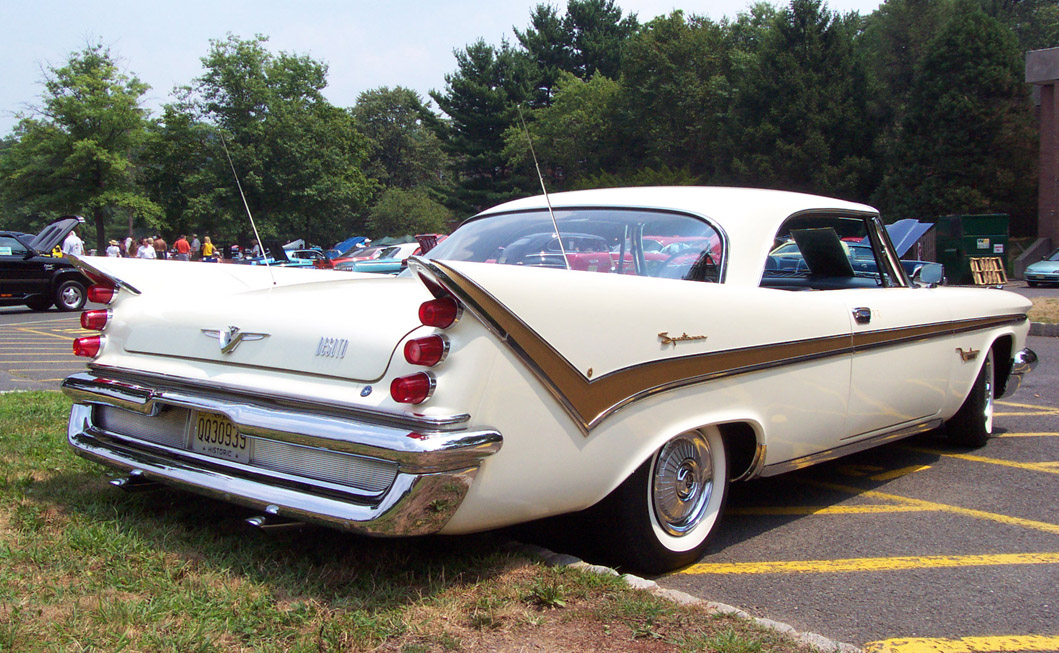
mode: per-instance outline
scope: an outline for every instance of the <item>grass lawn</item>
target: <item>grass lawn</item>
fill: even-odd
[[[1038,297],[1033,299],[1033,305],[1028,314],[1031,321],[1055,324],[1059,322],[1059,299]]]
[[[139,651],[328,651],[337,650],[436,651],[484,650],[671,651],[810,651],[786,638],[743,619],[712,613],[702,606],[683,607],[626,586],[619,578],[548,565],[508,550],[499,536],[386,540],[364,538],[317,527],[271,538],[243,530],[244,510],[173,490],[128,495],[108,485],[105,470],[74,455],[64,442],[69,401],[57,392],[0,394],[0,651],[72,650]]]

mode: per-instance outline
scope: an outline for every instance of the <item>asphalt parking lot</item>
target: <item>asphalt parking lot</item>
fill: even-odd
[[[72,344],[74,339],[88,333],[81,329],[79,321],[80,312],[64,313],[53,309],[42,312],[36,312],[20,307],[0,308],[0,391],[35,390],[57,390],[61,381],[66,375],[85,369],[84,360],[73,357]]]
[[[928,434],[783,476],[732,485],[727,520],[708,553],[697,565],[658,579],[660,585],[745,609],[751,613],[875,651],[914,652],[1059,651],[1059,362],[1059,338],[1031,337],[1029,345],[1041,356],[1041,365],[1017,393],[1000,401],[996,418],[997,436],[979,450],[951,447],[939,434]],[[0,310],[0,391],[56,389],[64,376],[85,368],[72,354],[71,342],[82,333],[76,313],[43,312],[9,308]]]
[[[998,435],[984,447],[973,451],[949,445],[938,433],[927,434],[783,476],[732,485],[727,521],[700,563],[657,580],[660,585],[742,608],[751,613],[875,651],[914,652],[1059,651],[1059,370],[1059,338],[1030,337],[1030,345],[1043,361],[1018,392],[999,401],[995,422]]]

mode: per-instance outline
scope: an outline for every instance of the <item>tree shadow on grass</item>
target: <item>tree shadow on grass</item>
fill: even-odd
[[[477,536],[433,536],[387,539],[365,537],[313,525],[269,535],[247,525],[244,519],[261,513],[172,488],[127,494],[111,486],[103,475],[87,472],[59,474],[27,486],[25,496],[67,514],[70,525],[98,525],[105,528],[109,537],[133,540],[134,548],[157,552],[174,562],[187,563],[203,570],[236,575],[267,587],[280,600],[314,600],[327,604],[354,605],[357,609],[378,610],[399,607],[458,586],[479,582],[502,572],[513,564],[514,557],[503,548],[504,541],[491,533]],[[95,555],[106,555],[103,546]]]

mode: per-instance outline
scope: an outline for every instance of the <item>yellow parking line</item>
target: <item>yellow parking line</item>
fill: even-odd
[[[48,372],[54,372],[58,371],[62,372],[63,370],[58,370],[53,367],[51,368],[39,368],[17,369],[6,370],[7,372],[12,374],[19,373]],[[83,370],[83,368],[79,367],[69,371],[72,373]]]
[[[782,561],[731,563],[702,563],[691,566],[678,573],[689,575],[720,574],[829,573],[896,571],[900,570],[984,566],[1043,564],[1059,564],[1059,553],[1023,553],[1019,554],[997,554],[950,556],[916,556],[873,558],[859,558],[827,560]]]
[[[809,485],[852,494],[865,497],[893,501],[908,505],[918,506],[926,509],[952,513],[972,518],[993,521],[999,523],[1055,534],[1059,534],[1059,524],[1055,524],[994,513],[945,504],[937,503],[844,485],[821,481],[804,479],[799,482]]]
[[[997,401],[996,404],[998,405],[1029,409],[1046,409],[1059,410],[1059,408],[1048,406],[1044,406],[1033,404],[1028,404],[1006,401]]]
[[[21,331],[28,333],[32,333],[40,335],[63,339],[66,340],[73,340],[74,338],[66,336],[63,336],[48,332],[44,331],[40,331],[35,329],[18,329]]]
[[[865,653],[1002,653],[1020,651],[1059,651],[1059,636],[1039,635],[1014,635],[1012,636],[993,636],[967,637],[956,639],[932,638],[897,638],[872,642],[865,645]]]
[[[1059,433],[1053,432],[1028,432],[1024,433],[1006,433],[1000,434],[994,437],[1006,438],[1019,437],[1054,437],[1059,436]]]
[[[904,446],[903,449],[910,451],[943,457],[953,458],[975,462],[1005,466],[1026,470],[1050,473],[1059,473],[1059,470],[1053,469],[1049,462],[1041,463],[1025,463],[985,457],[968,454],[953,453],[945,451],[916,447]]]
[[[874,475],[870,477],[871,480],[880,481],[887,481],[902,477],[919,471],[923,471],[931,468],[931,465],[914,465]]]
[[[932,509],[915,506],[901,505],[863,505],[859,506],[801,506],[779,507],[756,507],[734,508],[726,512],[731,515],[756,516],[813,515],[839,515],[862,514],[874,514],[929,511]]]
[[[1042,409],[1038,411],[1012,412],[995,412],[993,417],[1005,417],[1028,416],[1050,416],[1059,415],[1059,410],[1055,409]]]

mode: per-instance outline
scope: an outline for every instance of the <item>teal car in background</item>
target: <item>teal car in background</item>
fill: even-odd
[[[1032,264],[1027,267],[1025,271],[1025,278],[1029,286],[1034,287],[1040,284],[1059,284],[1059,248],[1047,257],[1038,262]]]

